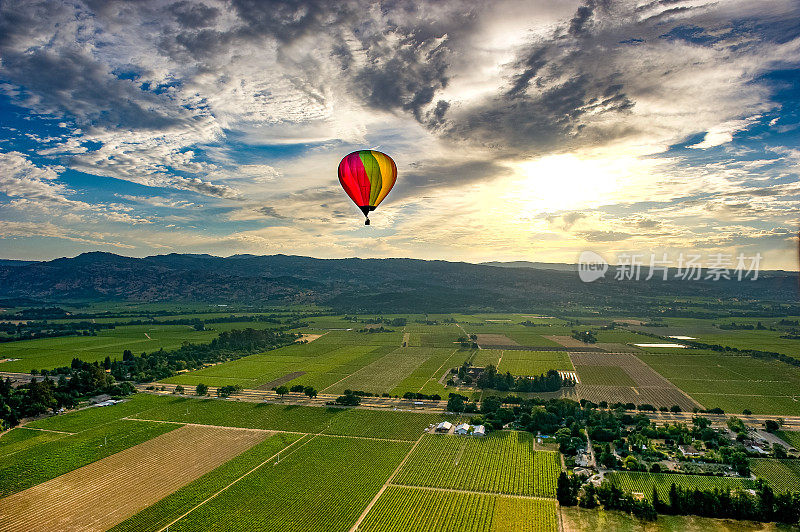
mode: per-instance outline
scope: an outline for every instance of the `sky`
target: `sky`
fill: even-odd
[[[474,262],[515,260],[574,263],[588,249],[610,258],[626,252],[763,255],[762,267],[796,269],[800,197],[800,4],[795,0],[613,0],[364,2],[354,1],[61,1],[3,0],[0,13],[0,257],[41,260],[99,250],[134,256],[170,253],[291,254],[321,257],[406,257]],[[376,149],[391,155],[399,168],[396,186],[364,227],[361,213],[337,183],[337,165],[344,155],[358,149]]]

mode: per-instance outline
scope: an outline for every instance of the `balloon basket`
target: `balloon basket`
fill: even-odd
[[[368,219],[366,219],[364,223],[364,225],[370,225],[370,220]]]

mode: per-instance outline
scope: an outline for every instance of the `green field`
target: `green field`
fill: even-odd
[[[323,532],[347,531],[373,498],[411,447],[411,443],[382,442],[358,439],[317,436],[301,442],[286,451],[278,463],[267,463],[170,526],[170,531],[207,530],[278,530],[286,532],[318,531]]]
[[[537,351],[504,350],[497,370],[504,373],[508,372],[518,376],[537,376],[542,374],[546,374],[549,370],[574,370],[571,360],[566,352],[550,351],[543,352]]]
[[[796,358],[800,357],[800,340],[780,338],[786,332],[779,328],[775,330],[738,330],[720,329],[714,325],[731,323],[756,325],[759,321],[767,329],[776,325],[780,318],[723,318],[711,320],[707,319],[677,318],[666,318],[662,321],[667,324],[667,327],[648,328],[644,327],[634,327],[641,330],[664,336],[681,335],[694,337],[699,342],[714,344],[742,349],[752,349],[775,352],[788,355]],[[791,319],[798,319],[797,317],[785,316]]]
[[[76,433],[133,415],[162,404],[164,399],[154,395],[139,393],[126,400],[113,406],[103,407],[89,407],[76,411],[40,419],[26,424],[27,427],[57,431],[71,432]]]
[[[313,407],[202,399],[167,397],[159,397],[159,404],[132,417],[140,419],[225,426],[309,433],[320,433],[347,436],[357,436],[414,441],[431,424],[447,418],[444,414],[433,414],[353,409]]]
[[[7,459],[13,455],[24,451],[30,448],[34,448],[47,442],[65,437],[67,435],[61,433],[29,429],[24,427],[12,429],[0,437],[0,458]]]
[[[181,426],[176,424],[153,423],[134,421],[118,420],[85,430],[76,434],[60,434],[61,437],[46,441],[36,438],[29,438],[12,454],[5,456],[0,464],[0,497],[12,494],[48,480],[175,429]],[[4,441],[5,437],[0,438],[0,443]]]
[[[264,464],[283,449],[299,440],[303,436],[283,433],[274,435],[244,452],[216,469],[199,478],[111,529],[116,532],[132,532],[159,531],[219,491],[260,465]]]
[[[576,368],[579,379],[582,385],[624,386],[633,387],[637,384],[622,368],[615,366],[606,366],[584,365]]]
[[[330,331],[308,344],[297,344],[171,377],[163,382],[193,386],[202,383],[212,386],[237,385],[247,388],[272,387],[270,383],[285,376],[291,376],[288,385],[311,386],[324,393],[340,394],[347,389],[401,395],[408,391],[421,392],[427,386],[427,393],[443,395],[448,391],[438,383],[438,378],[452,366],[459,366],[467,357],[459,354],[451,339],[446,343],[447,347],[400,347],[403,338],[392,333],[367,334],[350,331]],[[391,344],[384,342],[389,337]]]
[[[19,360],[0,363],[0,371],[29,373],[32,369],[53,369],[57,367],[69,366],[73,358],[77,357],[86,362],[102,361],[106,357],[121,359],[124,350],[128,349],[137,354],[156,351],[161,348],[168,349],[178,348],[185,341],[200,343],[209,342],[219,334],[214,331],[197,331],[186,325],[139,325],[135,326],[121,326],[114,329],[105,329],[98,332],[97,336],[69,336],[0,343],[0,359],[10,358]]]
[[[751,460],[751,469],[754,474],[768,483],[777,492],[793,492],[800,491],[800,460],[781,460],[765,458],[760,458]]]
[[[465,492],[452,492],[400,486],[389,486],[367,515],[358,530],[366,532],[478,532],[490,531],[553,532],[558,531],[557,505],[554,501]]]
[[[750,489],[755,486],[751,479],[697,475],[673,474],[661,474],[637,472],[613,472],[606,475],[606,479],[610,480],[615,485],[628,492],[641,494],[648,499],[652,501],[652,493],[655,486],[661,501],[667,501],[671,484],[685,488],[692,488],[709,490],[717,488],[734,490],[739,489]]]
[[[480,438],[451,435],[426,435],[422,440],[394,479],[396,484],[545,497],[554,497],[556,480],[560,468],[557,453],[534,450],[534,436],[529,433],[502,431]]]
[[[667,354],[636,354],[639,358],[684,391],[708,408],[718,407],[730,413],[740,413],[746,408],[757,414],[800,415],[800,403],[795,400],[800,394],[800,369],[780,361],[696,350],[682,350],[678,353],[673,351]]]
[[[471,363],[474,366],[485,367],[491,364],[497,367],[499,363],[501,355],[504,351],[489,349],[481,349],[473,352]]]
[[[775,434],[792,447],[796,449],[800,449],[800,432],[796,431],[780,431]]]

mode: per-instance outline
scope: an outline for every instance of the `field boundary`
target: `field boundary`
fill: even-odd
[[[416,393],[421,393],[425,386],[429,384],[429,381],[433,380],[436,381],[436,376],[447,363],[450,359],[459,349],[454,349],[445,359],[441,365],[434,371],[432,375],[419,389]],[[440,378],[437,382],[441,382]],[[448,374],[446,373],[443,375],[445,376]]]
[[[304,437],[291,443],[280,450],[239,477],[186,512],[160,529],[159,532],[162,532],[169,529],[169,527],[187,516],[195,510],[215,498],[220,494],[238,482],[278,456],[279,454],[303,439]],[[315,438],[315,436],[306,440],[306,441],[295,450],[300,448]]]
[[[121,418],[122,420],[131,421],[139,421],[181,425],[184,426],[192,426],[214,428],[242,430],[249,431],[275,433],[292,434],[304,436],[320,436],[339,438],[358,439],[376,441],[387,441],[399,443],[410,443],[410,440],[406,440],[342,434],[331,434],[323,432],[330,427],[327,427],[319,432],[312,432],[292,431],[277,429],[267,429],[244,427],[240,427],[225,425],[218,425],[195,423],[189,423],[176,421],[158,420],[142,418]]]

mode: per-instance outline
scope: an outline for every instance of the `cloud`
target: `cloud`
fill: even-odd
[[[791,111],[770,71],[797,69],[800,55],[796,2],[629,1],[577,0],[546,3],[505,0],[487,4],[458,0],[427,2],[196,0],[124,2],[9,1],[0,7],[0,92],[19,112],[19,122],[0,133],[7,172],[0,176],[2,219],[25,224],[57,219],[67,233],[96,242],[131,239],[138,249],[288,251],[332,254],[374,253],[455,258],[527,258],[530,253],[561,261],[588,240],[599,246],[707,243],[729,236],[734,225],[741,236],[770,227],[790,227],[798,218],[798,155],[771,134],[793,126]],[[394,155],[401,173],[396,188],[372,218],[382,237],[363,231],[357,210],[339,190],[334,171],[343,153],[363,147],[378,148]],[[119,204],[87,199],[97,190],[119,194]],[[110,237],[105,223],[130,225],[126,232]],[[63,168],[88,174],[65,185]],[[86,238],[93,228],[102,238]]]

